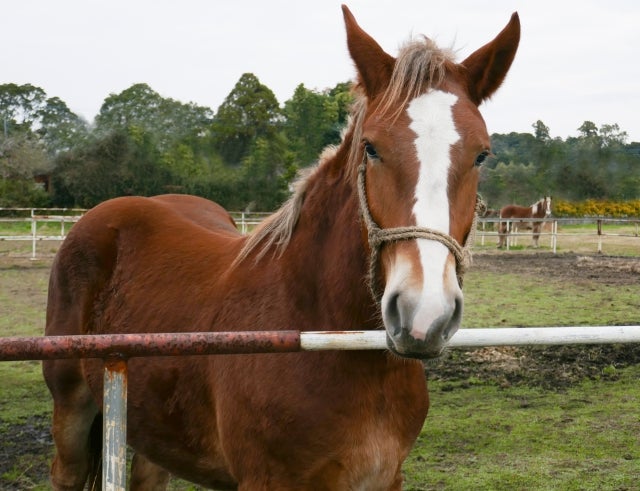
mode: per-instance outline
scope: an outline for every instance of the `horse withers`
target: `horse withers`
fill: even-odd
[[[521,229],[525,229],[532,230],[533,247],[537,249],[542,225],[541,219],[551,216],[551,197],[547,196],[528,207],[526,207],[510,204],[501,208],[499,217],[510,220],[507,222],[500,222],[498,248],[504,247],[510,233],[516,233]],[[527,221],[527,219],[534,219],[534,221]]]
[[[171,474],[204,486],[220,489],[259,490],[348,489],[401,490],[401,467],[421,430],[430,404],[421,358],[438,357],[461,323],[463,300],[460,280],[465,242],[473,224],[479,168],[490,151],[490,140],[478,106],[501,85],[513,60],[521,31],[516,13],[497,37],[460,63],[425,37],[408,43],[395,58],[359,27],[350,11],[343,6],[348,48],[357,70],[352,116],[339,146],[324,151],[317,166],[298,184],[291,199],[247,237],[237,232],[228,214],[219,206],[196,197],[124,197],[107,201],[90,210],[73,228],[58,252],[51,272],[45,335],[280,329],[327,330],[386,329],[389,350],[316,352],[279,354],[134,358],[129,360],[127,439],[134,452],[130,481],[132,490],[164,489]],[[56,448],[50,479],[55,490],[78,490],[95,478],[102,399],[102,360],[55,360],[43,362],[44,375],[54,401],[52,432]]]

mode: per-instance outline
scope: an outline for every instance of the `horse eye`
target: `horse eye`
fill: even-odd
[[[372,144],[367,142],[364,146],[365,151],[367,155],[370,159],[378,159],[380,158],[375,148]]]
[[[475,162],[475,166],[481,166],[482,164],[486,159],[489,155],[489,151],[487,151],[485,150],[477,156]]]

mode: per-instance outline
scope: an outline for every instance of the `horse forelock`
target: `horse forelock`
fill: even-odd
[[[432,40],[426,37],[415,39],[404,44],[399,51],[389,83],[382,97],[378,112],[384,116],[388,116],[393,120],[404,110],[409,102],[426,91],[441,84],[445,77],[447,64],[453,62],[454,57],[451,50],[439,48]]]
[[[369,101],[359,83],[352,87],[353,102],[351,106],[349,119],[342,134],[342,141],[337,147],[332,145],[324,149],[319,158],[317,165],[302,170],[294,185],[294,191],[291,197],[273,214],[262,222],[251,234],[233,264],[244,261],[255,250],[259,251],[255,258],[257,262],[272,249],[275,255],[281,255],[289,244],[303,206],[308,185],[314,175],[320,172],[337,154],[339,149],[349,144],[346,178],[355,182],[358,164],[362,158],[362,149],[361,144],[364,120],[369,108]],[[445,79],[447,63],[453,63],[453,55],[451,50],[439,48],[430,38],[424,37],[408,42],[400,49],[389,84],[377,103],[376,111],[379,116],[386,117],[392,122],[405,110],[409,102],[421,94],[439,85]]]

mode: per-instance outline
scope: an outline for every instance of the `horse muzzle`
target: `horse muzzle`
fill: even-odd
[[[438,292],[418,292],[410,290],[397,290],[385,291],[382,301],[382,314],[387,336],[387,344],[390,350],[402,357],[427,359],[435,358],[441,355],[451,337],[456,333],[461,324],[463,305],[463,297],[462,292],[456,283],[447,290]]]

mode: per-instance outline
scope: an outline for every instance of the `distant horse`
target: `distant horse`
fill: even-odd
[[[547,196],[528,207],[513,205],[507,205],[500,209],[500,218],[513,219],[541,219],[550,216],[551,212],[551,197]],[[529,222],[525,220],[519,220],[508,222],[500,222],[498,248],[502,248],[505,244],[508,236],[510,232],[517,233],[520,228],[533,230],[533,246],[537,249],[542,223],[539,221]]]
[[[503,32],[459,64],[426,37],[407,44],[394,59],[358,26],[349,9],[343,7],[348,47],[358,73],[352,117],[339,146],[324,152],[317,167],[298,183],[292,198],[248,236],[237,233],[226,211],[197,197],[124,197],[107,201],[90,210],[73,228],[57,254],[51,273],[45,335],[280,329],[327,330],[386,329],[388,350],[336,351],[280,354],[136,358],[128,360],[128,441],[134,452],[131,471],[131,490],[164,489],[170,474],[216,489],[263,490],[376,490],[401,489],[401,467],[422,428],[429,404],[423,364],[417,359],[438,357],[461,323],[463,300],[460,281],[466,239],[473,225],[479,166],[489,152],[490,139],[477,106],[495,92],[507,74],[519,43],[519,20],[515,13]],[[43,373],[54,400],[52,431],[56,449],[50,476],[55,490],[80,490],[96,471],[90,466],[99,451],[103,361],[97,360],[45,360]]]

